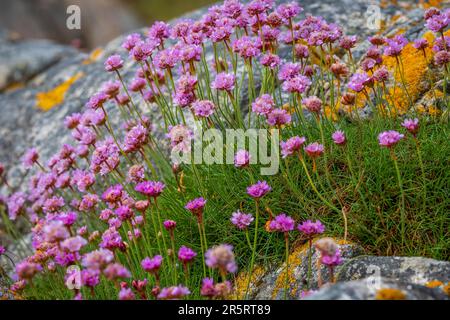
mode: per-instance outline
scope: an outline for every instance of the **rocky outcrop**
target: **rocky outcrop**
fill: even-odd
[[[448,300],[448,297],[443,290],[436,288],[431,288],[415,284],[398,282],[397,281],[381,278],[374,284],[366,279],[339,283],[329,286],[323,288],[317,292],[305,298],[307,300]]]

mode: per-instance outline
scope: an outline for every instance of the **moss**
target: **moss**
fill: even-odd
[[[376,300],[405,300],[406,296],[404,292],[398,289],[387,288],[383,288],[378,290],[375,297]]]
[[[58,105],[64,101],[65,94],[69,89],[73,83],[83,76],[83,73],[79,72],[62,83],[54,88],[46,92],[41,92],[37,93],[36,98],[36,106],[44,111],[47,111]]]

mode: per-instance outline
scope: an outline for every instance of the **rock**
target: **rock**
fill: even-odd
[[[371,277],[382,277],[403,283],[408,283],[420,285],[425,285],[432,282],[437,281],[447,284],[450,280],[450,262],[444,261],[439,261],[431,259],[419,257],[400,257],[378,256],[360,256],[343,265],[337,276],[337,281],[346,281],[359,280]]]
[[[6,41],[0,42],[0,92],[11,85],[23,83],[29,80],[36,75],[53,65],[65,56],[76,55],[76,51],[70,47],[59,45],[47,40],[31,40],[18,42],[10,41]]]
[[[315,293],[305,298],[305,300],[385,300],[448,300],[448,296],[440,289],[436,288],[430,288],[415,284],[398,282],[390,279],[380,278],[376,284],[366,280],[359,280],[347,282],[343,282],[324,287]]]
[[[249,292],[249,298],[257,300],[284,299],[286,273],[285,268],[285,262],[280,266],[275,266],[266,270],[258,267],[252,275],[251,284]],[[308,275],[308,258],[309,246],[306,244],[293,250],[289,258],[288,284],[289,288],[288,299],[299,299],[304,289],[306,290],[306,286]],[[347,261],[364,253],[363,249],[359,245],[345,242],[341,240],[337,242],[341,251],[344,266]],[[318,287],[318,275],[317,261],[319,256],[317,251],[313,247],[311,281],[313,290]],[[246,290],[247,278],[243,272],[238,278],[237,283],[236,298],[242,298],[245,294]],[[330,280],[330,275],[328,269],[322,265],[320,272],[324,284]],[[340,271],[341,265],[335,269],[336,274]]]

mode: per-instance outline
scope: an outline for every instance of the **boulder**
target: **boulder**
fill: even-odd
[[[380,278],[378,282],[374,283],[365,279],[346,282],[342,282],[324,287],[304,299],[308,300],[448,300],[448,296],[440,288],[431,288],[415,284],[409,283],[398,282],[390,279]]]

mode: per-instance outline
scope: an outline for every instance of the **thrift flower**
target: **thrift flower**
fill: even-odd
[[[306,142],[306,138],[304,137],[294,136],[285,141],[280,142],[282,157],[285,158],[299,151],[304,143]]]
[[[240,168],[248,166],[250,162],[250,157],[251,159],[249,152],[245,150],[238,150],[235,155],[234,159],[234,163],[235,167]]]
[[[237,271],[237,266],[235,261],[235,257],[233,251],[233,246],[226,244],[222,244],[209,249],[205,254],[205,261],[207,266],[214,269],[218,268],[221,273],[224,274],[229,273],[227,272],[233,273]]]
[[[269,227],[270,231],[288,232],[294,230],[295,225],[295,221],[289,216],[285,214],[281,214],[277,216],[270,222]]]
[[[154,274],[156,274],[159,270],[161,266],[163,259],[164,258],[160,255],[157,255],[152,258],[147,257],[142,260],[141,263],[142,268],[147,272]]]
[[[417,118],[413,119],[405,119],[401,125],[409,132],[415,137],[418,132],[419,128],[419,119]]]
[[[190,248],[189,248],[185,246],[181,246],[178,252],[178,259],[184,264],[188,264],[186,263],[192,262],[197,255],[197,253]]]
[[[165,184],[161,182],[157,181],[143,181],[145,182],[141,182],[136,185],[135,190],[140,193],[147,196],[147,197],[151,197],[155,198],[159,196],[163,191],[165,187]]]
[[[214,81],[212,82],[211,87],[212,89],[221,90],[227,91],[230,92],[234,89],[235,83],[235,78],[234,74],[222,72],[222,73],[217,74],[217,75]]]
[[[318,143],[319,142],[314,142],[305,147],[305,151],[310,157],[314,158],[319,156],[323,154],[324,150],[324,146],[323,145]]]
[[[253,222],[254,218],[251,214],[247,214],[242,212],[238,210],[237,212],[232,213],[231,222],[239,229],[243,230],[247,229],[252,222]]]
[[[343,131],[337,130],[332,135],[333,142],[338,145],[344,145],[346,143],[346,139],[345,134]]]
[[[309,238],[310,238],[318,234],[322,234],[325,230],[325,228],[323,224],[318,220],[314,222],[310,221],[312,220],[308,220],[298,225],[297,229],[304,234]]]
[[[271,191],[271,187],[268,185],[266,181],[258,181],[258,182],[252,185],[247,188],[247,194],[256,199],[258,199],[262,197]]]
[[[403,140],[404,135],[399,133],[399,132],[392,130],[388,131],[386,131],[379,134],[378,138],[379,144],[380,146],[387,147],[389,148],[395,146],[402,138]]]
[[[123,64],[124,62],[120,56],[116,54],[109,57],[107,59],[104,64],[105,68],[106,71],[110,72],[118,70],[123,67]]]
[[[191,293],[188,288],[181,285],[177,285],[179,286],[167,287],[169,288],[163,288],[159,294],[158,294],[157,298],[163,300],[175,300],[180,299],[190,294]]]

